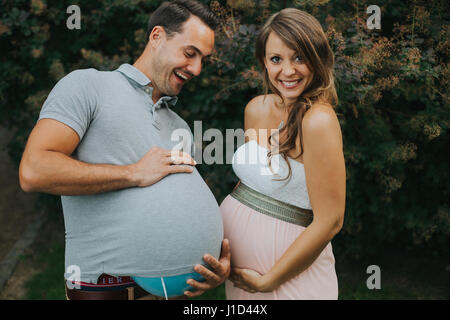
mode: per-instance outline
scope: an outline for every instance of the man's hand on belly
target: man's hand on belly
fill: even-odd
[[[230,247],[228,239],[223,239],[222,246],[221,255],[218,261],[211,255],[207,254],[203,257],[204,261],[210,265],[212,269],[212,271],[202,265],[199,264],[194,267],[194,271],[202,275],[207,281],[199,282],[193,279],[188,279],[187,282],[188,284],[197,290],[193,292],[189,291],[185,291],[185,295],[188,297],[194,297],[199,296],[208,290],[215,288],[221,284],[229,277],[231,268],[230,267],[230,257],[231,259]]]
[[[134,181],[136,186],[141,187],[145,187],[154,184],[169,174],[182,172],[189,173],[193,172],[193,167],[196,163],[189,154],[181,151],[172,151],[156,147],[152,147],[137,163],[130,165],[130,178]]]

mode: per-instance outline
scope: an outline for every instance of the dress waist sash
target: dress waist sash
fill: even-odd
[[[278,200],[265,195],[255,190],[240,182],[238,186],[232,191],[231,196],[245,205],[259,212],[284,221],[306,227],[313,221],[313,211],[311,210],[298,207]]]

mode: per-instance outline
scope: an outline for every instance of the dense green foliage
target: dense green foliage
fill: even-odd
[[[353,257],[375,253],[388,245],[396,244],[405,248],[420,247],[440,254],[445,253],[450,239],[449,176],[447,150],[449,146],[449,111],[448,97],[449,75],[448,46],[449,42],[448,1],[418,1],[382,0],[376,1],[381,10],[381,30],[369,30],[366,26],[368,1],[345,1],[311,0],[279,1],[229,0],[210,3],[222,21],[216,40],[216,52],[202,71],[202,75],[188,84],[181,95],[177,111],[193,127],[194,120],[203,120],[203,129],[218,128],[225,134],[225,128],[243,128],[243,110],[249,99],[262,92],[254,52],[254,40],[259,26],[270,14],[287,6],[292,6],[308,11],[320,20],[336,55],[336,72],[339,100],[337,110],[342,127],[347,168],[347,201],[344,228],[334,241],[335,250]],[[10,147],[11,156],[18,163],[28,135],[36,120],[43,102],[51,89],[62,76],[75,69],[92,67],[102,70],[113,70],[124,62],[133,63],[143,49],[148,16],[162,1],[126,0],[78,1],[82,16],[80,30],[69,30],[66,26],[68,4],[60,1],[31,0],[3,1],[0,16],[0,124],[16,130],[15,138]],[[237,182],[230,165],[202,165],[197,166],[220,202]],[[51,204],[59,200],[52,196]]]

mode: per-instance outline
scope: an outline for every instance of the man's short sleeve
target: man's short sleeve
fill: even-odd
[[[39,116],[39,120],[46,118],[57,120],[67,125],[76,131],[81,141],[93,118],[98,102],[98,93],[95,88],[95,73],[98,71],[94,69],[87,69],[83,70],[77,70],[68,74],[59,81],[52,90],[44,103]]]

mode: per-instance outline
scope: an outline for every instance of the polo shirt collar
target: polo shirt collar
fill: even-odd
[[[116,70],[123,74],[128,78],[134,81],[141,86],[144,87],[148,86],[151,82],[149,78],[137,68],[127,63],[120,65],[120,67]],[[178,96],[164,96],[159,99],[173,106],[175,105],[178,100]]]
[[[120,66],[117,70],[123,74],[127,77],[133,80],[140,85],[143,86],[149,85],[151,82],[149,78],[143,73],[140,70],[129,64],[125,63]]]

